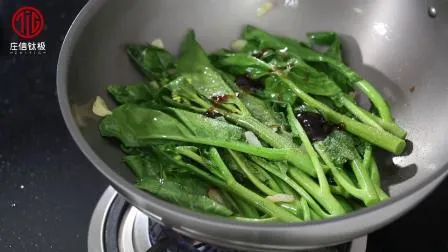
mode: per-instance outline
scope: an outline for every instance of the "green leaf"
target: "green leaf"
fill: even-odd
[[[145,154],[133,155],[129,155],[124,158],[125,163],[132,169],[139,179],[137,185],[140,188],[168,201],[193,210],[226,216],[232,215],[232,212],[224,206],[207,197],[208,191],[210,187],[207,183],[194,176],[188,174],[192,172],[186,169],[173,161],[173,154],[170,150],[172,147],[165,145],[161,146],[147,148]],[[153,151],[148,151],[150,149]]]
[[[183,125],[174,118],[163,112],[158,110],[152,109],[134,104],[124,104],[114,109],[112,115],[104,118],[100,124],[100,131],[103,136],[118,137],[126,147],[135,147],[148,146],[158,140],[171,136],[177,138],[184,138],[193,137],[190,131]]]
[[[271,75],[272,72],[276,71],[287,76],[291,81],[304,91],[310,94],[328,96],[334,96],[339,94],[341,90],[326,74],[318,71],[299,58],[290,57],[287,52],[278,50],[273,57],[268,63],[262,60],[244,53],[225,53],[215,56],[215,65],[220,68],[235,75],[248,75],[253,79],[257,79]],[[268,77],[265,81],[265,91],[267,97],[276,98],[291,104],[295,101],[295,96],[289,88],[282,85],[276,78]]]
[[[288,72],[287,77],[295,84],[301,89],[307,93],[315,95],[328,96],[335,96],[339,94],[343,91],[324,73],[318,71],[301,60],[299,60],[292,69]]]
[[[153,99],[153,94],[156,89],[148,83],[137,83],[139,84],[125,85],[111,85],[107,87],[107,90],[112,97],[120,104],[129,103],[139,103],[146,102]]]
[[[199,72],[203,71],[204,67],[213,67],[209,60],[207,55],[201,46],[196,39],[195,32],[192,30],[188,30],[181,45],[180,52],[180,57],[177,62],[177,67],[179,71],[184,72]]]
[[[350,160],[353,160],[359,157],[356,146],[356,141],[353,136],[348,133],[344,131],[336,130],[329,135],[322,141],[324,150],[331,159],[334,164],[339,167],[342,167],[343,164]]]
[[[100,124],[100,130],[103,136],[117,137],[128,147],[135,147],[148,146],[160,140],[178,139],[180,141],[194,141],[195,136],[205,138],[211,140],[216,139],[230,141],[243,141],[243,135],[244,131],[238,127],[227,123],[221,120],[213,119],[187,111],[178,109],[170,108],[164,110],[169,113],[158,110],[133,104],[124,104],[114,109],[112,115],[104,118]]]
[[[145,153],[140,154],[128,155],[123,158],[124,162],[132,169],[136,176],[140,179],[147,177],[165,177],[167,173],[187,173],[188,171],[174,163],[169,161],[164,154],[159,151],[155,151],[153,147],[149,149],[146,149]]]
[[[341,90],[326,74],[315,69],[304,61],[300,56],[296,49],[301,46],[298,41],[289,38],[276,36],[272,35],[252,26],[247,26],[244,33],[244,39],[251,41],[257,41],[264,47],[279,50],[290,57],[295,58],[294,64],[288,64],[293,66],[287,73],[288,78],[301,89],[307,93],[316,95],[331,96],[337,95]],[[323,42],[321,37],[317,37],[317,33],[314,33],[314,39]],[[313,34],[309,35],[313,37]]]
[[[129,56],[136,64],[138,68],[145,76],[151,80],[159,80],[168,78],[174,75],[175,71],[175,58],[169,52],[164,49],[159,48],[151,45],[140,45],[132,44],[127,46],[127,51]]]
[[[275,100],[287,103],[288,104],[292,104],[297,100],[297,96],[294,94],[290,88],[283,84],[281,80],[276,76],[271,76],[265,79],[265,87],[263,96],[267,99],[271,100]]]
[[[308,33],[311,44],[316,43],[318,39],[321,45],[328,46],[327,50],[323,52],[317,51],[312,48],[306,47],[301,43],[293,39],[284,37],[280,39],[286,43],[291,54],[297,57],[301,57],[308,64],[312,67],[321,72],[324,73],[345,92],[353,91],[353,83],[362,78],[360,76],[350,69],[346,67],[342,61],[341,50],[341,43],[338,35],[334,32],[334,39],[331,38],[333,35],[329,34],[328,38],[324,38],[326,34],[317,35],[313,42],[312,37],[315,33]],[[330,39],[332,42],[329,42]],[[328,41],[324,40],[328,39]]]
[[[245,41],[247,42],[245,46],[240,52],[244,52],[249,54],[253,54],[256,51],[260,50],[259,45],[259,44],[254,41]]]
[[[287,49],[290,54],[302,59],[306,62],[323,62],[333,69],[332,71],[337,72],[347,81],[343,81],[343,83],[348,83],[350,86],[355,87],[365,94],[369,98],[376,108],[382,119],[389,123],[393,121],[391,111],[388,103],[382,96],[374,86],[346,65],[341,61],[327,55],[317,52],[290,38],[275,36],[253,26],[247,26],[244,33],[244,39],[250,41],[254,40],[263,45],[264,46],[275,49]],[[403,141],[398,148],[401,149],[392,151],[401,153],[404,145]]]
[[[341,42],[340,38],[338,34],[334,32],[308,32],[307,36],[310,42],[312,48],[326,55],[334,58],[338,60],[342,61],[342,57]]]
[[[261,60],[246,53],[235,53],[221,52],[221,54],[214,56],[214,64],[219,68],[231,73],[235,75],[243,75],[247,74],[253,79],[258,79],[267,75],[272,71],[272,66]]]
[[[123,158],[125,163],[132,169],[136,176],[140,179],[146,177],[154,176],[159,177],[164,177],[163,170],[163,166],[158,162],[153,162],[153,158],[149,156],[135,155],[128,155]]]
[[[173,101],[186,105],[188,107],[199,106],[197,107],[204,109],[212,106],[205,100],[204,100],[199,96],[194,88],[187,80],[184,76],[179,76],[162,87],[158,95],[163,95],[167,90],[169,93],[169,95]]]
[[[191,130],[195,136],[210,138],[215,138],[223,140],[236,141],[244,141],[244,130],[237,126],[230,124],[225,121],[211,118],[195,113],[183,110],[171,108],[166,109],[172,111],[182,122],[186,126]]]
[[[250,25],[246,25],[243,30],[243,31],[242,35],[244,40],[250,41],[253,43],[258,44],[259,49],[260,48],[280,49],[287,48],[287,47],[284,42],[277,38],[278,37],[273,36],[254,26]]]
[[[166,178],[148,177],[143,178],[137,185],[140,189],[145,190],[161,198],[170,202],[190,209],[195,211],[214,214],[224,216],[230,216],[234,213],[231,210],[206,196],[207,192],[207,184],[200,180],[194,177],[188,177],[184,176],[180,177],[174,176],[167,176]]]
[[[280,127],[281,123],[277,120],[273,111],[268,107],[264,101],[254,96],[249,94],[241,93],[239,97],[245,105],[250,112],[252,116],[267,126],[272,128],[275,127]]]
[[[366,149],[368,148],[372,148],[372,145],[368,142],[358,137],[353,137],[354,142],[357,152],[361,154],[365,153]]]
[[[218,105],[229,105],[225,108],[230,112],[247,113],[246,109],[239,99],[238,99],[233,91],[226,83],[211,63],[207,55],[195,38],[195,34],[191,29],[187,34],[181,46],[181,55],[177,62],[177,69],[188,81],[194,88],[199,95],[213,102],[217,102],[219,99]]]
[[[276,112],[273,105],[266,99],[264,100],[258,97],[263,95],[259,93],[258,96],[254,95],[247,93],[244,89],[239,87],[235,82],[235,77],[232,75],[223,71],[219,70],[219,71],[223,78],[233,90],[239,94],[238,97],[250,113],[250,115],[271,129],[275,129],[277,133],[287,138],[292,138],[284,129],[284,125],[286,125],[286,119],[282,118],[283,114]]]
[[[301,59],[306,62],[327,62],[336,63],[336,67],[340,67],[344,64],[341,61],[334,58],[335,52],[332,52],[332,57],[326,54],[315,51],[292,38],[273,35],[258,28],[253,26],[247,26],[244,31],[243,36],[245,40],[252,41],[256,41],[262,46],[267,48],[278,49],[276,50],[282,49],[286,50],[289,54]],[[355,82],[361,79],[359,75],[347,68],[344,68],[344,73],[351,83]],[[334,51],[338,51],[336,48],[338,42],[335,42],[334,48],[335,47]],[[323,42],[323,38],[319,38],[319,42]],[[338,71],[341,71],[341,68],[338,68]],[[311,37],[314,34],[310,33]]]
[[[215,71],[213,66],[210,62],[207,55],[195,38],[195,34],[191,29],[187,34],[181,46],[181,54],[177,62],[177,70],[184,75],[197,91],[199,93],[208,99],[212,99],[215,95],[229,95],[233,94],[232,89],[226,85],[226,84],[219,74]]]
[[[333,82],[338,85],[339,88],[345,92],[351,92],[354,90],[350,81],[351,80],[347,78],[347,76],[343,74],[327,63],[323,62],[309,62],[308,64],[315,69],[323,73]]]
[[[126,147],[145,147],[155,145],[165,144],[171,142],[182,142],[192,144],[206,145],[230,149],[274,160],[288,160],[293,164],[306,170],[309,168],[306,154],[297,149],[269,148],[251,145],[244,142],[226,139],[217,138],[215,133],[213,137],[201,137],[194,134],[197,130],[193,132],[175,117],[161,111],[147,107],[143,107],[133,104],[124,104],[114,109],[111,115],[103,118],[99,125],[100,133],[105,137],[111,137],[119,139]],[[214,127],[210,124],[203,124],[200,128]],[[235,135],[231,133],[222,134],[231,138]],[[208,132],[218,132],[216,129]],[[205,120],[202,122],[206,123],[209,121]],[[224,129],[221,126],[219,130]]]

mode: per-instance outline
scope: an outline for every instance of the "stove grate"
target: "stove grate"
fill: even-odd
[[[98,203],[92,216],[89,231],[88,242],[89,252],[236,252],[239,250],[224,248],[206,243],[197,241],[179,234],[179,233],[152,220],[132,206],[110,186],[105,192]],[[367,241],[367,237],[362,237],[351,242],[332,247],[325,248],[314,250],[307,250],[311,252],[364,252]]]
[[[201,242],[196,241],[181,235],[171,229],[164,227],[159,224],[148,219],[149,223],[149,230],[150,242],[154,245],[146,252],[237,252],[237,250],[232,250],[221,248],[211,245],[207,243]]]

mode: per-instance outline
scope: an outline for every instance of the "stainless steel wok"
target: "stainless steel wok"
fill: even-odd
[[[180,232],[203,241],[229,246],[250,249],[299,249],[326,246],[347,241],[375,230],[397,219],[417,204],[441,182],[448,167],[448,49],[448,1],[394,0],[357,1],[353,0],[303,0],[273,1],[278,4],[273,10],[261,18],[256,16],[256,10],[263,1],[250,0],[90,0],[80,13],[66,36],[60,55],[57,72],[57,87],[60,106],[67,125],[73,137],[83,152],[104,176],[108,178],[113,186],[135,206],[154,219],[174,228]],[[253,24],[275,33],[301,38],[309,31],[331,30],[342,34],[346,62],[376,86],[388,100],[398,123],[408,130],[411,150],[401,156],[394,157],[384,156],[381,168],[384,185],[392,195],[392,199],[379,205],[352,213],[342,217],[317,222],[275,225],[261,225],[227,221],[210,216],[192,212],[157,199],[133,186],[133,176],[129,169],[122,163],[120,150],[101,137],[98,131],[98,118],[91,115],[90,106],[95,96],[106,97],[106,86],[112,84],[132,83],[142,78],[132,66],[124,50],[124,44],[132,42],[147,42],[161,37],[170,51],[177,52],[179,43],[187,28],[195,29],[198,39],[207,50],[228,47],[230,42],[238,37],[243,24]],[[428,13],[429,6],[436,7]],[[112,106],[112,100],[105,100]]]

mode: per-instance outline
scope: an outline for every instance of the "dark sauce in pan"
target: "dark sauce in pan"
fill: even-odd
[[[301,112],[296,115],[296,118],[302,126],[310,140],[313,142],[325,139],[329,135],[336,130],[341,130],[345,127],[341,124],[331,124],[327,121],[326,121],[324,117],[318,113],[312,112]]]

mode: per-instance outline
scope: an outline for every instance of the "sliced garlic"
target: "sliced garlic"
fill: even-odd
[[[235,51],[240,51],[247,45],[247,41],[245,40],[236,40],[231,44],[231,48]]]
[[[267,196],[266,199],[271,201],[274,202],[292,202],[296,199],[295,198],[293,195],[285,194],[274,194],[276,195]]]
[[[245,134],[244,135],[247,141],[250,145],[258,146],[262,146],[261,142],[259,140],[255,134],[251,131],[247,131],[243,133]]]
[[[102,117],[113,114],[111,113],[113,112],[109,110],[106,103],[105,102],[100,96],[97,96],[95,102],[93,103],[92,112],[96,115]]]
[[[155,81],[150,81],[150,83],[148,84],[152,85],[150,86],[156,89],[160,87],[159,86],[157,82]]]
[[[151,43],[151,45],[162,49],[164,48],[164,44],[162,40],[163,39],[158,38],[156,39],[154,39]]]
[[[258,9],[257,7],[257,16],[260,17],[264,15],[271,10],[272,10],[273,6],[273,3],[271,2],[267,2],[263,3]]]

